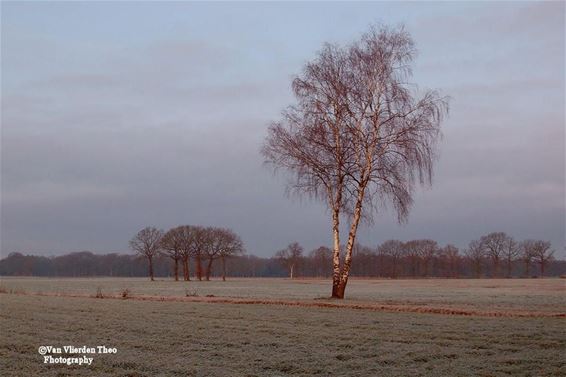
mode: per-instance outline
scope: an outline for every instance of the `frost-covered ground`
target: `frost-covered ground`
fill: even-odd
[[[566,376],[564,353],[565,348],[565,318],[500,318],[412,313],[391,313],[361,310],[271,305],[255,305],[103,299],[84,297],[59,297],[18,294],[0,294],[0,372],[4,376],[322,376]],[[46,366],[37,349],[42,345],[61,347],[68,345],[94,347],[100,345],[117,348],[118,354],[94,356],[92,366]],[[276,294],[293,291],[292,286],[304,296],[324,294],[328,284],[270,283],[268,288],[257,287],[254,292],[261,295],[278,286],[284,291]],[[250,289],[253,281],[235,281],[227,283],[194,284],[203,292],[229,292],[228,284]],[[52,287],[61,284],[94,292],[101,280],[87,281],[51,281]],[[360,282],[358,294],[371,300],[371,282]],[[131,285],[134,290],[155,289],[142,280],[123,282]],[[405,292],[402,297],[419,298],[418,283],[415,292]],[[492,282],[479,282],[473,293],[496,288],[479,288]],[[29,280],[26,287],[46,286],[42,282]],[[387,284],[387,297],[393,297],[395,290]],[[106,280],[107,288],[121,280]],[[156,283],[164,289],[174,283]],[[351,294],[355,293],[357,284],[351,284]],[[473,297],[485,297],[480,292]]]
[[[356,303],[371,303],[413,305],[499,311],[566,312],[566,279],[415,279],[409,280],[351,279],[347,288],[345,302]],[[127,288],[133,296],[139,295],[160,296],[166,297],[205,296],[292,300],[318,300],[330,297],[331,284],[330,280],[302,279],[230,279],[225,282],[218,280],[206,281],[176,282],[170,279],[159,279],[154,282],[140,278],[0,278],[0,290],[32,294],[41,293],[49,293],[95,295],[98,290],[108,295],[118,295]]]

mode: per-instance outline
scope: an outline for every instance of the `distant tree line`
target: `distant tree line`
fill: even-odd
[[[87,251],[81,251],[59,256],[47,256],[27,255],[17,252],[11,253],[6,257],[0,260],[0,276],[32,276],[55,277],[89,277],[96,276],[119,277],[148,277],[148,264],[146,258],[136,254],[111,253],[107,254],[97,254]],[[285,277],[287,273],[286,269],[281,266],[280,261],[276,258],[263,258],[251,255],[240,255],[226,259],[226,274],[232,277]],[[153,258],[153,271],[155,277],[174,279],[175,274],[171,259],[162,253]],[[221,278],[224,272],[214,264],[210,272],[210,278]],[[198,276],[195,264],[191,262],[189,270],[190,276]]]
[[[438,277],[452,278],[467,277],[539,277],[563,275],[566,271],[566,261],[558,261],[554,259],[554,252],[549,241],[533,240],[515,241],[512,237],[502,232],[494,232],[470,242],[468,248],[461,250],[450,244],[441,247],[436,241],[429,239],[412,240],[405,242],[397,240],[388,240],[374,248],[355,244],[353,254],[357,264],[352,270],[353,276],[387,277],[391,278]],[[294,242],[284,249],[275,253],[282,266],[289,271],[289,277],[300,275],[330,277],[332,273],[332,250],[323,246],[311,251],[307,256],[303,256],[303,250],[298,243]]]
[[[467,249],[461,250],[452,245],[440,246],[433,240],[413,240],[405,242],[394,240],[386,241],[376,247],[371,247],[355,244],[353,257],[358,261],[352,269],[352,276],[361,277],[401,278],[430,277],[455,278],[518,277],[558,276],[566,274],[566,261],[554,259],[549,242],[532,240],[517,242],[504,233],[492,233],[471,242]],[[307,277],[331,278],[332,274],[332,249],[322,246],[305,253],[304,248],[295,242],[280,250],[272,257],[266,258],[238,253],[224,257],[224,263],[218,266],[210,262],[210,253],[213,261],[220,258],[214,251],[203,248],[200,254],[201,268],[196,260],[199,253],[188,252],[188,269],[184,268],[183,254],[185,249],[178,249],[177,265],[175,261],[175,250],[164,250],[152,257],[153,276],[163,278],[179,278],[179,271],[188,272],[187,280],[192,276],[203,279],[230,277]],[[12,253],[0,261],[0,276],[45,276],[80,277],[97,276],[140,277],[149,275],[147,258],[139,255],[113,253],[109,254],[96,254],[85,251],[50,257]],[[210,236],[211,229],[205,232],[203,227],[194,227],[192,231],[202,231]]]

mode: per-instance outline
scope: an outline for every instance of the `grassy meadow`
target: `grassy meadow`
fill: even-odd
[[[531,280],[353,280],[348,288],[346,303],[396,303],[402,305],[450,306],[495,311],[537,312],[542,315],[527,318],[470,316],[299,306],[171,301],[173,297],[199,296],[292,300],[306,303],[324,301],[329,295],[329,280],[254,279],[202,282],[149,281],[142,279],[110,278],[67,279],[2,278],[0,300],[0,370],[3,376],[70,376],[355,376],[561,376],[566,374],[566,318],[548,317],[544,313],[566,313],[565,281],[557,279]],[[116,355],[93,355],[95,361],[89,366],[44,365],[37,350],[40,345],[108,346],[119,349]],[[96,299],[96,291],[118,296],[127,288],[132,299]]]
[[[390,304],[432,306],[504,311],[566,312],[566,279],[404,279],[400,280],[382,279],[350,279],[348,285],[344,302],[357,303],[371,303],[376,302]],[[183,297],[187,295],[204,297],[208,296],[240,298],[294,300],[324,300],[330,296],[331,281],[322,279],[279,279],[275,278],[247,279],[243,278],[231,279],[225,282],[218,280],[204,281],[176,282],[171,279],[157,279],[153,283],[146,278],[5,278],[0,278],[0,290],[33,294],[62,294],[95,295],[99,289],[105,295],[120,295],[126,288],[132,296]]]

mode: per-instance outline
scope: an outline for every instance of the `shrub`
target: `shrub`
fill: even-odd
[[[101,287],[97,287],[96,298],[104,298],[104,295],[103,295]]]
[[[198,297],[198,294],[196,290],[193,290],[185,289],[185,296],[188,297]]]

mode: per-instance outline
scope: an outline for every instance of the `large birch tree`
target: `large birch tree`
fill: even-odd
[[[416,183],[430,184],[442,119],[447,110],[447,100],[434,90],[420,91],[409,81],[412,75],[411,65],[416,53],[412,38],[404,28],[373,27],[358,40],[348,45],[325,44],[312,61],[306,64],[301,74],[294,79],[292,85],[296,103],[282,112],[282,119],[271,124],[262,151],[267,163],[290,172],[289,191],[324,201],[330,209],[332,220],[333,250],[333,274],[332,297],[343,299],[352,263],[352,252],[361,220],[370,221],[377,210],[388,204],[392,206],[400,223],[406,221],[413,201],[412,196]],[[348,222],[348,230],[342,258],[340,224],[345,218]]]

